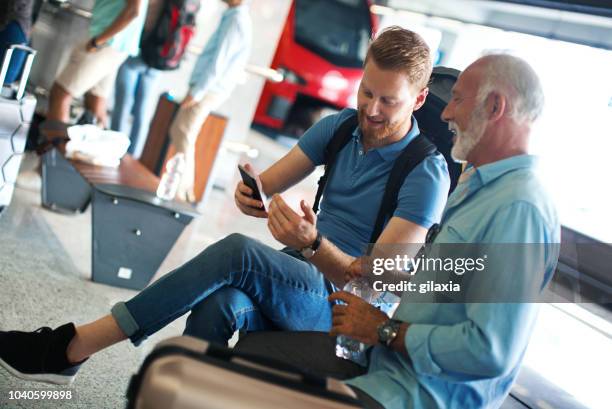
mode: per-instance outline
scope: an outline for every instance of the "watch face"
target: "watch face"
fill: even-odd
[[[304,249],[301,252],[302,256],[308,259],[314,255],[315,251],[309,247]]]
[[[392,321],[388,321],[382,325],[379,329],[379,341],[387,346],[394,340],[397,335],[398,331],[396,327]]]

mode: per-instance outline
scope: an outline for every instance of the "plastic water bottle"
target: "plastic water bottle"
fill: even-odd
[[[160,199],[167,200],[172,200],[175,198],[185,167],[185,155],[182,153],[177,153],[172,158],[167,161],[165,169],[157,189],[156,194]]]
[[[348,282],[342,290],[358,296],[379,309],[390,317],[392,317],[400,302],[400,298],[394,294],[389,292],[379,292],[370,287],[368,280],[364,277],[360,277]],[[368,346],[360,342],[343,335],[338,335],[336,342],[336,356],[350,360],[362,366],[367,366],[367,360],[366,351]]]
[[[352,361],[362,366],[367,366],[367,359],[366,355],[367,345],[344,335],[338,335],[336,341],[336,356]],[[371,288],[366,277],[359,277],[348,282],[343,289],[343,290],[359,297],[372,304],[380,297],[380,294]]]

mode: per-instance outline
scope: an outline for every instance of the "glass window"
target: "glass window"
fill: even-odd
[[[544,88],[546,104],[542,117],[533,129],[531,151],[541,157],[540,173],[546,185],[554,197],[563,225],[606,243],[612,243],[612,192],[609,179],[612,156],[612,77],[609,72],[612,67],[612,51],[474,25],[466,25],[458,37],[454,47],[444,64],[462,69],[485,52],[506,51],[526,59],[539,74]]]
[[[295,19],[295,42],[316,53],[333,64],[345,67],[361,67],[365,57],[371,32],[371,23],[369,10],[365,1],[361,0],[296,0]]]

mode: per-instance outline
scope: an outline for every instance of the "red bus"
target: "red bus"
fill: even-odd
[[[371,0],[293,0],[271,67],[283,74],[284,79],[281,83],[266,82],[255,113],[254,124],[278,131],[293,136],[298,137],[323,115],[337,111],[349,106],[355,106],[357,91],[362,74],[362,66],[371,36],[376,31],[378,22],[376,16],[370,12]]]

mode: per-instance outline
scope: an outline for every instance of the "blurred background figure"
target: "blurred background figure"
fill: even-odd
[[[141,155],[146,139],[157,100],[156,90],[162,71],[177,69],[195,32],[195,20],[200,7],[200,0],[150,0],[142,35],[140,55],[129,57],[120,67],[115,84],[115,102],[112,114],[111,128],[129,135],[130,141],[129,153],[138,159]]]
[[[215,109],[227,99],[244,70],[250,54],[252,41],[252,24],[246,2],[242,0],[222,0],[228,5],[216,30],[206,45],[193,70],[189,84],[189,92],[181,104],[180,108],[170,128],[171,141],[177,152],[185,154],[186,164],[177,194],[179,198],[192,202],[196,200],[193,192],[194,174],[194,156],[196,139],[200,129],[211,111]]]
[[[148,0],[96,0],[93,8],[89,32],[90,38],[84,42],[78,43],[73,49],[67,64],[57,77],[50,91],[49,106],[46,117],[47,121],[46,128],[52,127],[53,122],[68,123],[70,118],[70,106],[73,98],[85,95],[85,106],[95,117],[87,121],[106,125],[106,99],[112,88],[114,78],[119,67],[129,56],[138,54],[140,37],[144,22]]]
[[[2,0],[0,3],[0,57],[3,57],[5,52],[13,44],[28,45],[35,14],[34,9],[38,9],[42,3],[40,0]],[[22,51],[15,51],[4,83],[9,84],[15,81],[21,72],[25,60],[26,54]]]

